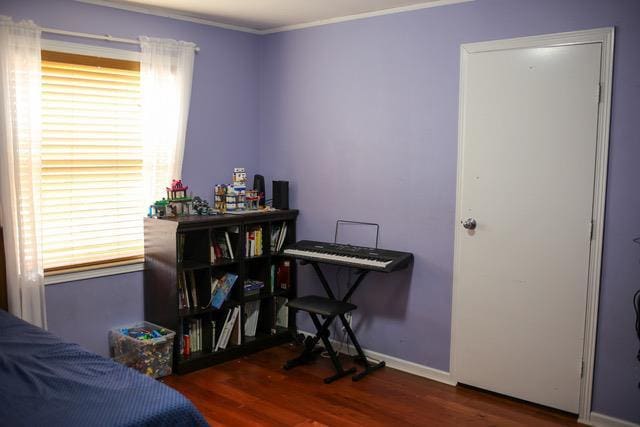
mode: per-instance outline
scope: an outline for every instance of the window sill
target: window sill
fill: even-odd
[[[44,279],[44,285],[50,285],[68,282],[88,279],[127,273],[145,270],[144,269],[144,262],[137,262],[137,263],[122,265],[98,268],[80,271],[51,275],[46,276]]]

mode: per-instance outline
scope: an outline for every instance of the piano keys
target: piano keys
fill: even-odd
[[[410,253],[390,250],[331,243],[303,240],[284,248],[282,254],[298,259],[329,264],[339,265],[366,270],[382,272],[391,272],[406,268],[414,256]]]

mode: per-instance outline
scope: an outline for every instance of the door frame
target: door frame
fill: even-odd
[[[460,45],[460,65],[458,143],[456,202],[452,304],[451,327],[450,373],[452,381],[457,384],[456,367],[456,302],[460,286],[456,285],[460,276],[460,246],[463,235],[459,222],[461,213],[462,175],[464,159],[462,147],[463,142],[465,93],[466,76],[469,56],[475,53],[524,48],[562,46],[591,43],[601,43],[601,77],[598,112],[596,155],[592,212],[592,237],[589,258],[585,326],[583,345],[583,368],[580,388],[579,409],[579,421],[586,423],[590,420],[593,380],[602,254],[609,141],[613,59],[614,45],[614,27],[595,29],[465,44]]]

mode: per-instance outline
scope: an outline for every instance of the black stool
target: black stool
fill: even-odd
[[[305,347],[301,355],[286,362],[283,368],[288,371],[294,367],[312,362],[322,350],[316,348],[318,341],[322,340],[326,350],[329,354],[337,374],[323,379],[327,384],[345,376],[356,372],[356,367],[344,370],[335,351],[332,346],[329,339],[329,327],[335,318],[338,317],[357,351],[359,360],[364,362],[365,367],[364,371],[352,377],[353,381],[357,381],[372,371],[385,366],[384,361],[374,365],[369,364],[344,314],[358,308],[354,304],[325,297],[310,295],[289,301],[287,305],[294,309],[308,312],[317,330],[315,337],[307,337],[304,343]],[[319,314],[325,318],[322,324],[318,316]]]

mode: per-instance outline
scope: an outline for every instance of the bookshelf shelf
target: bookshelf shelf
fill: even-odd
[[[179,317],[184,318],[188,317],[195,316],[207,313],[212,313],[222,311],[241,305],[241,303],[233,300],[227,300],[220,308],[216,308],[211,306],[206,307],[192,308],[187,308],[179,309]]]
[[[210,264],[213,268],[237,264],[239,260],[223,259],[218,259],[220,260],[216,260]]]
[[[244,296],[243,301],[246,302],[254,301],[271,298],[278,296],[283,297],[289,297],[289,290],[280,289],[273,292],[266,292],[254,295]]]
[[[180,268],[183,270],[192,270],[205,269],[209,268],[209,264],[203,262],[195,261],[184,261],[180,264]]]
[[[258,344],[262,342],[267,342],[275,337],[284,337],[289,336],[289,331],[285,329],[281,328],[274,334],[268,333],[258,334],[255,336],[249,337],[251,336],[244,336],[245,343],[249,343]]]
[[[155,323],[176,331],[174,346],[174,372],[180,374],[200,369],[289,341],[294,337],[296,332],[295,317],[284,303],[296,295],[296,262],[285,263],[287,257],[271,253],[273,248],[295,242],[297,210],[249,213],[244,215],[195,216],[167,219],[145,219],[145,261],[144,284],[145,320]],[[211,299],[212,281],[237,276],[221,308],[201,307]],[[226,348],[213,351],[222,337],[225,324],[230,324],[235,310],[237,319],[225,335],[228,340]],[[255,282],[261,282],[264,286],[257,295],[244,295],[246,285],[247,293]],[[186,334],[192,343],[189,357],[183,356],[182,349],[187,342]],[[282,270],[287,280],[289,289],[280,289],[275,282],[282,280]],[[250,253],[259,254],[254,256],[244,256]]]
[[[244,258],[244,261],[251,261],[260,260],[264,260],[269,258],[269,255],[265,254],[263,255],[247,257]]]

